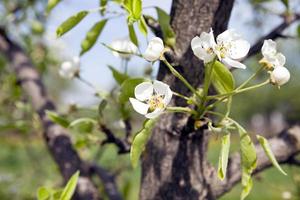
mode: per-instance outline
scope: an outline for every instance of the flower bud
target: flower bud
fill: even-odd
[[[64,78],[69,79],[71,79],[77,75],[78,75],[80,66],[80,61],[78,57],[73,57],[73,60],[71,61],[66,61],[62,63],[59,71],[59,75]]]
[[[287,68],[280,66],[278,67],[276,67],[271,73],[271,82],[276,85],[280,86],[283,85],[289,81],[290,77],[290,73]]]
[[[160,57],[164,49],[164,45],[162,40],[158,37],[154,37],[149,43],[147,48],[144,54],[143,53],[143,57],[147,60],[151,62],[158,60],[159,60]]]

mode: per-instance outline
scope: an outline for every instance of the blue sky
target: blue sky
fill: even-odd
[[[107,90],[114,86],[114,81],[109,70],[106,66],[109,64],[119,69],[120,69],[120,59],[113,56],[110,51],[101,45],[101,41],[108,44],[115,39],[127,37],[128,35],[126,21],[126,17],[120,17],[109,21],[96,44],[89,52],[82,56],[81,61],[81,76],[93,83],[98,88],[101,90]],[[232,20],[230,21],[229,28],[234,28],[252,43],[262,34],[268,31],[272,27],[279,23],[279,18],[272,16],[272,20],[269,20],[266,16],[267,25],[262,29],[256,30],[248,24],[248,20],[253,18],[253,12],[252,7],[248,4],[246,0],[238,0],[235,4],[232,14]],[[80,44],[89,28],[96,22],[101,19],[99,13],[95,12],[96,13],[89,14],[78,26],[66,34],[60,39],[54,40],[51,42],[58,43],[64,42],[65,49],[61,53],[67,61],[70,57],[78,55],[80,51]],[[94,9],[98,7],[98,0],[81,1],[79,0],[64,0],[52,11],[47,27],[48,34],[54,36],[57,26],[63,21],[78,11]],[[92,96],[93,92],[92,90],[76,80],[73,80],[74,86],[63,93],[63,102],[66,103],[73,101],[80,104],[90,104],[98,100]],[[143,69],[148,64],[143,60],[139,58],[133,58],[129,65],[129,73],[137,76],[142,73]],[[143,0],[143,7],[158,6],[169,12],[171,5],[171,0],[162,0],[158,1],[148,0]],[[141,50],[145,49],[146,44],[146,40],[140,33],[138,36],[141,43]],[[157,17],[154,9],[149,8],[144,10],[144,13]],[[275,4],[269,6],[281,10],[282,9],[281,5],[277,5]],[[111,9],[115,10],[118,8],[112,6]],[[153,37],[150,34],[148,38]]]

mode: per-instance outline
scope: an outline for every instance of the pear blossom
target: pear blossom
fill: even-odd
[[[66,61],[62,63],[59,71],[59,75],[64,78],[69,79],[71,79],[77,75],[78,75],[80,66],[80,61],[79,57],[72,57],[74,58],[70,61]]]
[[[264,41],[262,48],[263,59],[260,62],[264,64],[269,68],[274,68],[278,66],[284,66],[286,60],[285,56],[281,53],[277,52],[277,43],[270,39]]]
[[[135,89],[134,94],[135,92],[135,98],[131,98],[129,99],[135,111],[143,115],[147,118],[154,118],[160,115],[164,111],[171,100],[173,94],[169,86],[166,84],[160,81],[154,81],[153,83],[149,82],[144,82],[136,86]]]
[[[145,51],[143,55],[143,57],[147,60],[151,62],[153,62],[159,59],[164,50],[164,44],[162,40],[158,37],[154,37],[149,43],[146,50]]]
[[[118,50],[112,52],[114,56],[119,57],[125,59],[130,59],[132,55],[132,54],[136,54],[138,50],[135,44],[133,44],[130,40],[126,38],[127,39],[119,39],[115,40],[111,43],[111,47],[116,50]],[[119,53],[121,52],[126,52],[127,53]],[[120,52],[116,52],[119,51],[121,51]]]
[[[213,60],[217,56],[219,60],[223,63],[229,68],[233,67],[238,68],[244,69],[247,67],[238,61],[246,56],[249,51],[250,47],[249,42],[245,40],[237,33],[233,30],[227,30],[216,37],[216,42],[214,38],[212,28],[209,33],[204,32],[198,37],[194,37],[191,43],[192,49],[195,55],[200,59],[207,63]]]
[[[272,72],[271,71],[270,78],[272,83],[279,86],[283,85],[289,81],[290,77],[290,73],[287,68],[286,68],[282,66],[277,66],[277,68],[276,66]]]

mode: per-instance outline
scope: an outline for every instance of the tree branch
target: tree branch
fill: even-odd
[[[45,141],[54,159],[58,165],[61,173],[66,181],[78,170],[80,170],[80,177],[78,181],[77,188],[74,199],[84,200],[89,199],[91,200],[100,199],[97,188],[91,180],[89,176],[91,171],[87,164],[81,160],[79,156],[73,147],[70,138],[63,128],[57,125],[48,119],[46,114],[46,110],[50,110],[55,111],[55,106],[48,96],[45,86],[43,84],[40,76],[33,66],[28,57],[20,46],[9,39],[6,34],[4,29],[0,29],[0,52],[7,57],[7,58],[15,72],[19,82],[24,91],[32,102],[33,107],[39,115],[44,129],[44,135]],[[110,200],[121,200],[120,196],[113,181],[108,181],[109,174],[105,170],[93,164],[93,167],[103,182]],[[113,194],[111,192],[112,188],[115,188]]]
[[[286,163],[287,164],[295,164],[290,161],[296,154],[300,152],[300,126],[296,125],[278,134],[279,135],[268,140],[272,150],[278,162],[282,164]],[[223,194],[227,192],[241,180],[241,172],[240,168],[241,164],[240,156],[238,153],[234,153],[229,159],[227,171],[227,177],[224,181],[220,181],[217,177],[216,172],[212,175],[214,178],[212,184],[212,189],[215,196],[218,197],[222,196]],[[258,144],[256,145],[257,159],[257,167],[253,174],[256,174],[272,166],[271,160],[269,160],[261,146]]]
[[[269,39],[275,40],[277,38],[282,37],[282,32],[293,23],[299,20],[300,20],[300,14],[294,14],[293,16],[285,17],[284,16],[284,21],[272,30],[267,34],[266,35],[261,37],[250,49],[248,54],[246,58],[248,58],[258,53],[260,50],[263,44],[264,40]]]

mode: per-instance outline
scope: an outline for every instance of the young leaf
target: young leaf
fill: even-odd
[[[103,117],[103,111],[107,105],[108,101],[107,103],[107,100],[103,99],[100,103],[98,107],[98,109],[99,117]]]
[[[298,38],[300,38],[300,24],[299,26],[298,24],[297,31]]]
[[[148,33],[147,26],[147,25],[143,16],[141,16],[140,20],[138,22],[138,27],[142,34],[146,37]]]
[[[228,70],[228,68],[218,61],[215,61],[213,68],[212,75],[212,83],[216,90],[221,94],[227,93],[232,91],[234,89],[235,83],[232,73]]]
[[[74,128],[78,130],[80,132],[88,133],[91,132],[94,127],[94,126],[97,122],[93,119],[89,118],[80,118],[75,120],[70,123],[69,128]]]
[[[131,0],[132,2],[132,14],[135,20],[139,20],[141,18],[142,10],[142,0]]]
[[[81,50],[80,55],[82,55],[94,46],[95,43],[102,31],[107,21],[106,19],[100,21],[95,24],[94,25],[88,32],[84,40],[82,41],[81,46]]]
[[[100,0],[100,8],[101,6],[100,14],[103,16],[106,10],[106,8],[108,0]]]
[[[132,165],[135,168],[138,164],[139,159],[141,155],[144,150],[147,143],[150,138],[152,130],[155,124],[156,120],[157,119],[149,119],[144,122],[143,129],[138,132],[134,138],[134,140],[133,140],[130,152],[130,157]]]
[[[218,172],[218,176],[222,181],[225,178],[227,169],[228,160],[230,145],[230,133],[228,133],[222,137],[222,143],[221,152],[219,157]]]
[[[289,9],[289,0],[281,0],[281,1],[287,9],[288,7]]]
[[[121,104],[125,104],[128,101],[130,97],[134,97],[134,90],[137,85],[145,81],[147,81],[143,78],[132,78],[125,80],[122,84],[120,89],[121,93],[120,92],[119,100]]]
[[[275,167],[279,170],[282,174],[287,175],[285,171],[281,168],[276,159],[274,155],[268,142],[268,140],[263,137],[259,135],[257,135],[257,138],[260,144],[263,148],[263,149],[270,160],[274,166]]]
[[[243,168],[242,169],[242,187],[243,187],[240,199],[243,200],[248,196],[253,186],[253,182],[251,176],[252,171],[250,174],[249,171],[247,169]]]
[[[67,32],[76,26],[88,13],[88,11],[81,11],[76,14],[72,16],[66,20],[58,27],[56,31],[57,37],[60,37]]]
[[[175,35],[175,33],[170,24],[170,16],[163,10],[158,7],[156,7],[156,9],[158,17],[158,21],[159,23],[163,34],[164,42],[168,45],[172,47],[174,47],[176,42]]]
[[[77,183],[79,176],[79,171],[77,171],[77,172],[73,174],[71,178],[70,178],[61,195],[59,200],[70,200],[74,193],[76,188]]]
[[[48,13],[60,2],[62,1],[60,0],[48,0],[47,8],[46,9]]]
[[[130,40],[137,46],[138,46],[138,40],[134,29],[133,25],[128,25],[129,33]]]
[[[40,200],[50,200],[51,196],[51,191],[50,191],[45,187],[40,187],[37,192],[37,199]]]
[[[114,78],[117,82],[120,86],[125,80],[126,80],[130,77],[129,76],[123,73],[122,73],[111,66],[110,65],[108,66],[110,70],[111,70]]]
[[[58,114],[52,111],[47,110],[46,113],[47,117],[52,121],[55,123],[56,123],[62,126],[63,127],[67,128],[69,125],[69,121],[63,117],[58,115]]]

